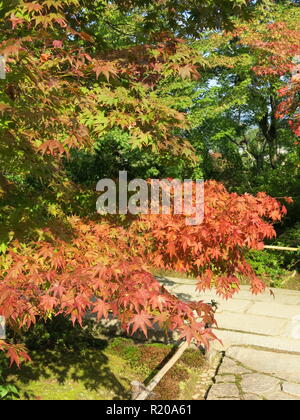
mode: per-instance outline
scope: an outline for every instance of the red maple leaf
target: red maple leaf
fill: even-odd
[[[9,20],[11,21],[12,25],[12,29],[14,29],[20,24],[24,22],[24,19],[23,18],[19,18],[13,15],[14,16],[11,16]]]
[[[108,318],[108,312],[111,306],[99,298],[94,306],[93,313],[97,313],[97,319],[99,320],[104,317],[104,318]]]
[[[141,311],[141,312],[135,315],[129,323],[130,325],[133,324],[132,335],[137,329],[141,329],[146,337],[147,337],[147,327],[152,327],[152,322],[150,322],[150,319],[154,318],[150,316],[149,315],[146,311]]]
[[[54,40],[53,43],[53,47],[56,48],[62,48],[63,44],[63,42],[59,40]]]

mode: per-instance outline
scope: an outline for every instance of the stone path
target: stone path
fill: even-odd
[[[249,347],[232,346],[227,350],[214,379],[214,383],[208,392],[207,400],[300,400],[300,355],[296,355],[285,353],[279,353],[269,350],[268,351]]]
[[[275,298],[268,292],[253,297],[247,286],[242,286],[240,291],[233,299],[226,301],[217,296],[214,291],[199,293],[195,291],[195,280],[160,278],[165,287],[182,299],[197,300],[201,299],[208,303],[213,299],[219,304],[216,316],[219,325],[215,332],[222,341],[222,344],[214,343],[214,351],[221,352],[223,357],[206,397],[209,400],[300,400],[300,292],[280,289],[273,289]]]

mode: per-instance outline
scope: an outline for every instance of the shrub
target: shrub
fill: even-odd
[[[300,221],[292,227],[288,229],[282,234],[278,238],[275,245],[282,246],[300,248]],[[300,266],[300,251],[294,252],[285,251],[279,254],[282,254],[282,264],[286,269],[291,270],[298,270],[299,272]]]
[[[264,251],[252,250],[249,253],[247,260],[254,270],[257,275],[265,279],[269,283],[271,287],[280,287],[283,276],[286,274],[286,270],[284,268],[284,258],[283,254],[276,251],[262,250]]]
[[[92,325],[86,321],[83,328],[78,324],[73,326],[72,322],[64,316],[60,315],[46,321],[40,320],[34,326],[33,324],[23,336],[26,347],[31,350],[43,350],[47,349],[54,350],[62,350],[66,349],[81,350],[85,348],[98,347],[103,347],[103,341],[94,337],[92,331]]]
[[[7,400],[18,399],[19,397],[19,392],[16,386],[12,383],[7,383],[5,379],[4,373],[5,371],[8,367],[8,360],[3,353],[0,352],[0,400]]]

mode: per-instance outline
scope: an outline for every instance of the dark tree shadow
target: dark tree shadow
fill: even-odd
[[[22,365],[19,370],[15,365],[4,373],[10,382],[11,380],[21,388],[33,382],[40,382],[46,385],[56,383],[58,388],[66,388],[77,384],[86,391],[101,394],[106,391],[117,399],[129,399],[128,391],[130,387],[129,380],[123,377],[125,373],[117,367],[111,365],[115,360],[108,346],[110,342],[109,338],[100,337],[92,322],[86,321],[82,329],[79,325],[72,326],[71,321],[60,315],[46,322],[40,321],[29,329],[22,337],[29,351],[32,361]],[[7,337],[11,340],[16,340],[16,335],[9,328]],[[122,360],[116,362],[123,368]],[[28,395],[27,398],[35,398],[35,395]]]
[[[34,353],[32,357],[32,362],[24,365],[20,369],[14,368],[9,370],[9,375],[13,375],[19,384],[27,385],[32,381],[44,380],[46,382],[55,380],[60,385],[70,386],[69,381],[81,382],[87,391],[93,391],[97,392],[100,388],[106,388],[115,394],[114,400],[129,399],[129,393],[111,370],[109,366],[109,359],[100,348],[98,349],[86,349],[81,351],[69,350],[62,351],[46,350],[44,352]],[[34,395],[24,394],[25,398],[31,399],[38,397]],[[103,350],[106,346],[106,342],[103,341]]]
[[[174,281],[163,276],[156,276],[158,275],[155,276],[156,278],[159,282],[161,284],[164,286],[168,287],[172,287],[177,285],[179,284]]]

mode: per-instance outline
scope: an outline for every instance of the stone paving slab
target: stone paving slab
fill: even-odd
[[[169,282],[174,283],[174,285],[182,284],[185,285],[195,285],[197,284],[197,280],[193,278],[186,278],[188,279],[181,278],[177,278],[165,276],[161,277],[160,277],[163,281],[167,280]]]
[[[248,345],[264,348],[275,349],[280,351],[291,352],[300,354],[300,340],[296,340],[289,337],[291,336],[272,336],[260,335],[252,333],[231,331],[227,330],[216,330],[215,332],[218,337],[221,341],[221,343],[217,342],[214,343],[213,348],[219,351],[224,351],[228,348],[233,344]]]
[[[259,315],[277,318],[289,319],[289,320],[296,316],[300,316],[300,305],[290,305],[274,302],[268,302],[268,305],[264,302],[256,302],[247,310],[247,314]]]
[[[295,293],[290,294],[291,291],[286,291],[282,289],[272,289],[273,295],[268,291],[257,295],[253,295],[247,285],[246,288],[242,288],[232,299],[244,300],[248,300],[254,302],[260,302],[281,303],[287,305],[300,305],[300,292],[298,291],[294,294]]]
[[[216,302],[218,302],[218,310],[215,312],[220,313],[227,312],[244,313],[248,312],[248,311],[254,304],[254,303],[248,300],[235,299],[229,300],[222,300],[220,304],[220,298],[215,298]]]
[[[233,375],[235,378],[235,375],[240,375],[244,374],[251,373],[251,370],[250,370],[241,364],[227,357],[224,357],[220,366],[218,370],[218,376],[222,375],[222,378],[224,378],[223,375]]]
[[[266,351],[249,347],[245,347],[233,346],[227,350],[214,379],[213,384],[209,390],[207,396],[207,400],[300,400],[300,362],[300,355],[282,354],[270,351]],[[294,372],[291,371],[293,367]]]
[[[245,394],[243,399],[246,400],[262,400],[263,398],[258,395],[254,394]]]
[[[300,384],[290,383],[283,383],[282,387],[282,391],[286,393],[300,397]]]
[[[248,374],[243,374],[240,384],[242,391],[247,394],[251,393],[252,394],[262,395],[266,396],[275,392],[279,392],[281,388],[280,386],[280,382],[278,379],[271,376],[264,375],[260,373],[252,373]]]
[[[237,338],[239,332],[252,334],[256,335],[255,339],[250,340],[249,344],[257,344],[252,341],[259,342],[264,341],[258,337],[262,334],[271,346],[275,346],[278,342],[281,349],[287,348],[296,351],[300,351],[300,292],[282,289],[272,289],[274,296],[268,291],[258,295],[253,295],[250,290],[249,286],[241,286],[240,290],[232,299],[226,300],[217,295],[215,290],[211,290],[199,293],[195,288],[197,280],[189,279],[161,278],[159,279],[171,293],[176,294],[179,298],[187,300],[202,300],[209,303],[213,300],[218,303],[218,309],[216,315],[216,319],[218,323],[217,336],[219,332],[218,329],[232,332],[229,338]],[[241,341],[231,341],[231,344],[240,343]],[[267,337],[274,337],[273,341]],[[296,341],[294,342],[288,341],[291,339]],[[287,338],[286,345],[284,343]]]
[[[300,399],[292,395],[287,394],[283,392],[277,392],[279,393],[274,393],[270,399],[273,400],[282,400],[280,401],[287,400],[291,400],[293,401],[298,400]]]
[[[238,361],[244,366],[250,369],[263,373],[269,374],[291,382],[300,384],[300,355],[257,349],[247,347],[231,346],[226,352],[226,356]]]
[[[195,291],[196,281],[168,278],[160,280],[170,292],[176,294],[179,298],[189,300],[202,300],[208,303],[213,300],[218,303],[218,309],[216,315],[218,326],[215,330],[216,335],[222,340],[222,344],[214,342],[212,354],[217,351],[225,353],[224,357],[207,395],[207,400],[300,400],[300,292],[281,289],[273,289],[274,297],[269,290],[254,297],[248,286],[241,286],[241,290],[230,300],[223,299],[217,295],[215,290],[200,292]]]
[[[207,400],[211,400],[227,398],[227,399],[238,398],[240,397],[239,390],[235,383],[217,383],[212,386],[207,398]]]
[[[196,287],[197,281],[192,279],[187,280],[168,277],[158,277],[158,279],[168,290],[176,291],[176,294],[179,293],[195,297],[195,293],[205,301],[209,301],[213,299],[219,302],[220,305],[237,300],[239,301],[246,300],[253,302],[267,302],[280,303],[286,305],[300,305],[300,291],[296,291],[285,289],[280,289],[272,288],[272,295],[268,289],[259,295],[253,295],[250,290],[250,287],[245,285],[240,286],[240,290],[234,295],[232,299],[226,300],[219,296],[214,289],[204,291],[200,293],[196,291]]]
[[[227,383],[235,383],[236,381],[236,376],[232,374],[227,374],[227,373],[223,375],[218,375],[216,379],[215,377],[215,382],[216,384]]]
[[[267,336],[277,336],[282,334],[286,331],[287,325],[287,320],[261,316],[248,314],[236,313],[230,313],[225,311],[220,314],[216,316],[218,328],[229,330],[243,331],[256,334],[263,334]]]

